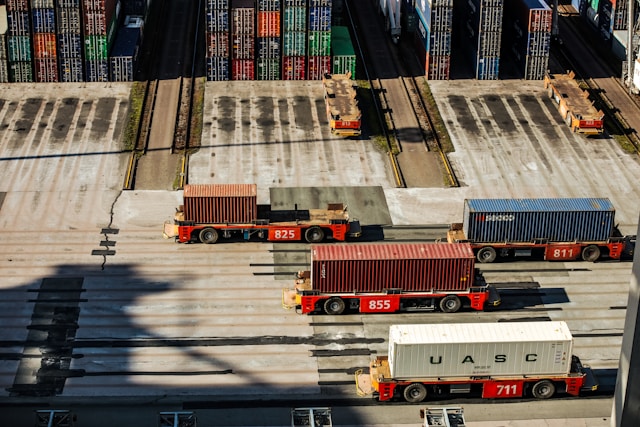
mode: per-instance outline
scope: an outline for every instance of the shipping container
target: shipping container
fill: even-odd
[[[206,13],[206,31],[211,33],[218,32],[229,32],[229,14],[227,10],[214,10]]]
[[[280,37],[280,11],[259,11],[257,15],[257,37]]]
[[[325,56],[330,55],[331,51],[331,39],[332,31],[309,31],[308,36],[308,48],[307,52],[309,56]]]
[[[229,57],[229,32],[218,32],[216,33],[206,33],[206,57],[214,57],[218,56],[223,57]]]
[[[250,223],[257,218],[257,186],[253,184],[221,185],[212,184],[186,184],[183,191],[184,207],[184,220],[199,223]]]
[[[331,43],[332,67],[332,74],[344,74],[351,73],[352,78],[356,79],[356,58],[355,53],[348,28],[343,26],[334,26],[332,29]]]
[[[83,46],[80,34],[64,33],[62,34],[58,34],[56,35],[58,46],[57,54],[61,57],[65,57],[69,58],[76,57],[81,57],[83,49]]]
[[[231,64],[231,80],[255,80],[255,59],[232,59]]]
[[[309,7],[308,10],[309,21],[308,30],[311,31],[331,31],[331,7]]]
[[[262,37],[257,39],[257,46],[258,50],[257,57],[265,59],[280,58],[280,38],[276,37]]]
[[[58,57],[59,67],[59,80],[62,82],[80,82],[84,81],[84,70],[82,58],[80,56],[76,57]]]
[[[281,71],[280,73],[281,66],[279,58],[259,58],[256,62],[257,70],[257,74],[256,76],[257,80],[281,80]]]
[[[230,70],[229,57],[206,57],[207,73],[207,81],[225,81],[230,80]]]
[[[475,258],[470,246],[466,244],[426,244],[369,244],[326,246],[314,246],[311,250],[311,282],[315,291],[326,293],[348,293],[379,292],[388,289],[394,289],[400,292],[423,291],[456,291],[465,290],[473,285]]]
[[[33,38],[34,58],[54,58],[57,56],[56,47],[57,49],[56,35],[53,33],[33,33]]]
[[[111,52],[109,56],[110,60],[110,81],[133,81],[137,63],[138,53],[141,41],[141,32],[139,28],[131,28],[121,27],[119,30]]]
[[[283,66],[282,76],[283,80],[305,80],[306,76],[306,57],[302,56],[283,56],[282,61],[282,68]]]
[[[29,61],[32,59],[31,52],[31,39],[27,36],[8,36],[7,39],[8,54],[8,58],[9,62],[14,62]]]
[[[282,38],[283,42],[283,56],[307,56],[306,41],[306,33],[301,31],[285,31]]]
[[[255,9],[251,8],[231,8],[231,20],[232,30],[233,34],[244,34],[255,35]]]
[[[606,241],[613,233],[615,210],[609,200],[604,198],[559,198],[557,199],[468,199],[464,201],[463,229],[467,238],[475,242],[528,242],[540,239],[556,242],[587,241]]]
[[[109,82],[109,62],[107,58],[104,59],[85,60],[85,67],[86,81],[91,82]]]
[[[64,33],[79,34],[82,32],[81,19],[81,12],[79,8],[58,7],[56,10],[57,22],[57,33]]]
[[[32,27],[34,32],[41,33],[53,33],[56,31],[55,20],[55,11],[52,7],[48,9],[32,9]]]
[[[35,76],[35,82],[59,82],[58,76],[57,59],[53,57],[48,58],[37,58],[34,60]]]
[[[391,376],[395,379],[458,378],[508,376],[547,375],[554,376],[568,375],[571,367],[573,342],[571,333],[565,322],[515,322],[444,324],[440,323],[413,325],[391,325],[389,332],[389,347],[388,358]]]
[[[305,7],[284,7],[282,14],[281,19],[283,23],[283,28],[282,28],[284,32],[297,31],[307,31],[307,18],[306,20],[307,11]]]
[[[323,76],[328,73],[331,73],[332,64],[331,57],[327,55],[328,56],[309,56],[307,61],[308,63],[308,67],[307,80],[322,80]]]
[[[33,82],[33,75],[32,62],[26,61],[21,61],[19,62],[9,62],[9,81],[12,82],[18,83]]]

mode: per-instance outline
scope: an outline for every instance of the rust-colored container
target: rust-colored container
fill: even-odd
[[[255,184],[199,184],[195,185],[185,185],[183,194],[184,206],[184,220],[198,223],[209,223],[213,224],[230,223],[250,223],[257,219],[257,188]]]
[[[34,55],[36,59],[52,58],[56,58],[56,37],[55,33],[34,33],[33,36]]]
[[[259,11],[257,15],[257,24],[258,22],[257,35],[259,37],[280,37],[280,11]]]
[[[391,289],[407,292],[460,291],[466,290],[473,285],[475,274],[475,260],[473,252],[469,244],[432,243],[408,243],[406,244],[361,244],[313,246],[311,250],[311,283],[314,290],[323,293],[349,293],[380,292]]]

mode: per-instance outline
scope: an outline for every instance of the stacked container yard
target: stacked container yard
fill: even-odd
[[[332,34],[331,27],[331,18],[332,0],[309,0],[308,17],[309,17],[308,34],[308,65],[307,80],[321,80],[324,74],[331,71],[331,38]]]
[[[139,48],[142,41],[144,27],[142,17],[133,17],[127,16],[123,26],[119,28],[117,34],[112,51],[109,57],[110,67],[110,81],[133,81],[136,68]]]
[[[57,50],[55,16],[54,0],[30,0],[31,12],[33,27],[34,69],[35,70],[34,77],[36,82],[58,82]]]
[[[453,0],[431,0],[431,1],[416,2],[416,8],[418,15],[418,27],[415,33],[415,39],[416,51],[425,69],[425,74],[429,80],[449,80],[450,70],[451,46],[452,25],[453,17]]]
[[[255,50],[256,32],[255,24],[256,12],[254,0],[232,0],[231,11],[231,59],[231,80],[255,80]]]
[[[109,81],[109,63],[108,56],[115,39],[116,32],[120,10],[120,4],[118,0],[83,0],[84,48],[85,70],[85,75],[86,81],[93,82],[105,82]]]
[[[345,74],[350,73],[354,80],[356,77],[356,58],[348,27],[340,26],[333,26],[332,29],[331,48],[332,61],[332,68],[331,72],[334,74]]]
[[[475,68],[475,77],[479,80],[497,80],[499,73],[499,65],[501,46],[503,11],[503,0],[474,0],[467,3],[469,16],[467,31],[474,41],[471,46],[472,50],[472,62]]]
[[[282,28],[282,80],[305,80],[306,76],[306,59],[307,7],[306,0],[284,0],[282,15],[282,19],[283,23]]]
[[[9,77],[7,51],[7,20],[6,5],[2,4],[0,7],[0,83],[5,83],[9,82]]]
[[[84,81],[83,50],[83,44],[80,0],[58,0],[56,3],[56,25],[57,31],[56,35],[58,46],[57,52],[59,71],[59,81],[64,82],[79,82]]]
[[[206,17],[205,39],[206,47],[206,66],[207,80],[212,81],[218,81],[229,80],[230,76],[229,69],[230,64],[229,33],[229,0],[207,0],[205,9]]]
[[[543,80],[547,67],[551,42],[552,12],[548,5],[542,0],[516,0],[506,2],[505,13],[508,17],[505,21],[514,23],[511,27],[512,31],[507,36],[512,44],[511,48],[519,68],[526,80]]]
[[[257,80],[280,80],[281,71],[280,56],[280,29],[281,25],[280,18],[280,0],[258,0],[257,9],[257,69]]]
[[[28,3],[28,0],[7,0],[6,4],[7,10],[7,21],[8,25],[7,34],[7,56],[10,82],[33,82],[33,64],[31,52],[31,27]]]

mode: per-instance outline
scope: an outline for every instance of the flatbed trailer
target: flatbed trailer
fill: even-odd
[[[356,84],[351,78],[351,72],[344,74],[325,74],[322,79],[324,91],[324,97],[327,117],[332,135],[333,134],[346,137],[359,136],[361,133],[361,113],[357,99]]]
[[[213,244],[222,239],[239,238],[245,240],[255,239],[281,242],[290,241],[305,241],[311,243],[319,243],[326,240],[343,241],[350,237],[357,238],[361,233],[359,221],[350,219],[346,206],[340,203],[330,204],[324,209],[272,210],[270,205],[258,205],[256,201],[256,184],[212,184],[210,185],[186,185],[184,189],[184,204],[177,208],[173,222],[165,222],[163,234],[164,238],[174,238],[178,243],[197,242]]]
[[[571,71],[566,74],[554,74],[546,73],[544,77],[544,88],[547,89],[548,96],[555,102],[562,118],[573,132],[589,135],[597,135],[604,132],[604,113],[594,107],[593,102],[589,100],[589,95],[587,91],[583,90],[575,79],[575,73]]]

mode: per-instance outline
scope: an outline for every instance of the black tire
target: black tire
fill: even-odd
[[[555,394],[556,388],[552,382],[548,380],[541,380],[534,384],[531,391],[533,396],[538,399],[546,399],[550,398]]]
[[[491,263],[496,260],[497,254],[493,247],[488,246],[480,249],[478,251],[476,255],[478,262],[483,263]]]
[[[410,403],[418,403],[423,401],[427,396],[427,389],[423,384],[419,383],[412,383],[405,388],[403,392],[403,396],[405,400]]]
[[[305,240],[309,243],[319,243],[323,241],[325,236],[323,229],[317,226],[312,226],[305,231]]]
[[[582,259],[585,261],[589,262],[593,262],[597,261],[600,257],[601,253],[599,247],[595,245],[589,245],[585,247],[584,247],[582,251]]]
[[[461,308],[462,304],[459,298],[455,295],[448,295],[440,300],[439,306],[441,311],[445,313],[452,313],[456,312]]]
[[[202,229],[199,234],[199,238],[202,243],[211,244],[213,244],[217,242],[219,235],[218,231],[216,229],[209,227]]]
[[[343,313],[346,307],[345,301],[338,297],[331,297],[325,301],[323,307],[326,314],[333,315],[339,315]]]

